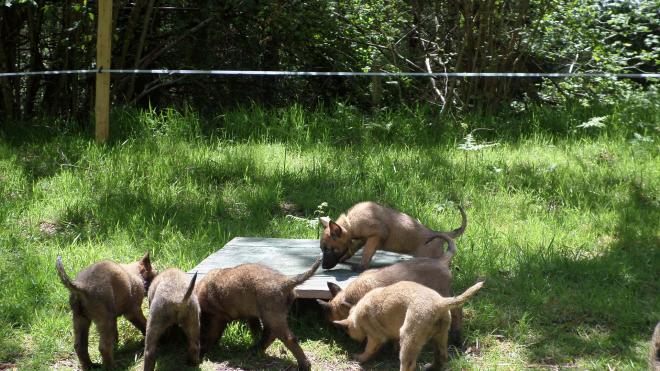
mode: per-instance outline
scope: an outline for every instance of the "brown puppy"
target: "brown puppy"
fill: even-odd
[[[228,323],[237,319],[250,319],[250,326],[254,333],[263,325],[262,337],[255,345],[258,351],[264,352],[277,337],[294,355],[297,361],[299,370],[309,370],[311,365],[288,326],[287,317],[288,311],[294,300],[293,288],[311,277],[321,264],[318,258],[313,266],[305,273],[292,277],[288,277],[268,267],[258,264],[244,264],[232,268],[211,270],[199,283],[196,290],[201,309],[202,339],[202,353],[208,351],[222,335]]]
[[[462,226],[450,232],[435,232],[408,215],[372,202],[362,202],[355,205],[337,219],[336,223],[328,218],[319,218],[324,227],[320,243],[323,256],[323,269],[329,269],[348,259],[363,246],[364,248],[361,263],[361,269],[367,269],[376,250],[383,250],[412,255],[416,257],[439,257],[443,255],[442,240],[430,241],[439,234],[451,238],[456,238],[464,233],[467,223],[467,217],[462,207],[458,206],[462,216]]]
[[[175,268],[170,268],[159,274],[154,280],[149,288],[148,295],[150,310],[146,333],[144,363],[144,370],[154,371],[157,342],[166,329],[175,324],[182,328],[188,339],[188,360],[190,364],[195,365],[199,364],[200,340],[200,310],[197,297],[193,291],[197,275],[196,273],[190,280],[185,272]]]
[[[326,311],[329,321],[341,320],[348,317],[350,307],[354,305],[370,291],[376,288],[387,286],[402,281],[412,281],[428,287],[445,297],[452,296],[452,274],[449,268],[450,260],[457,250],[454,241],[446,236],[438,236],[448,242],[447,253],[441,258],[416,258],[381,268],[368,270],[362,273],[352,281],[348,285],[344,291],[334,283],[328,282],[328,286],[333,298],[328,302],[321,300],[316,300]],[[450,331],[450,343],[460,348],[461,343],[462,307],[452,308],[452,319]]]
[[[114,367],[113,350],[114,344],[118,341],[117,318],[123,315],[145,335],[146,320],[141,309],[141,304],[150,283],[156,274],[151,265],[148,252],[141,260],[128,264],[119,264],[112,261],[106,260],[93,264],[79,273],[74,281],[70,280],[64,269],[60,256],[58,256],[56,265],[59,276],[63,284],[70,292],[70,304],[73,315],[75,342],[74,346],[82,369],[90,369],[93,365],[88,354],[88,338],[90,324],[94,322],[98,330],[100,338],[99,348],[102,358],[104,367]]]
[[[660,371],[660,322],[658,322],[655,327],[652,337],[651,344],[650,356],[649,361],[650,369],[654,371]]]
[[[450,309],[461,305],[483,286],[483,282],[478,282],[459,296],[446,298],[429,288],[411,281],[403,281],[389,286],[372,290],[352,308],[348,318],[334,323],[346,329],[350,337],[358,341],[368,340],[363,353],[355,357],[360,362],[366,362],[386,342],[391,339],[400,339],[400,370],[415,370],[417,358],[422,348],[429,339],[433,338],[435,346],[434,352],[435,358],[431,368],[439,368],[448,360],[447,336],[451,318]]]

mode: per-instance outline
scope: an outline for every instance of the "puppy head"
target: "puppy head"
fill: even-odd
[[[349,336],[353,339],[357,341],[363,341],[366,337],[365,333],[361,327],[357,326],[352,318],[348,318],[338,321],[333,321],[334,325],[346,331]]]
[[[350,253],[351,239],[350,233],[343,227],[326,217],[318,218],[324,227],[320,242],[320,247],[323,253],[322,266],[325,269],[330,269],[334,267],[339,263],[350,257]]]
[[[348,317],[352,305],[346,301],[344,293],[339,286],[331,282],[327,282],[328,287],[332,296],[331,300],[327,302],[319,299],[316,300],[324,310],[329,321],[332,322],[342,320]]]

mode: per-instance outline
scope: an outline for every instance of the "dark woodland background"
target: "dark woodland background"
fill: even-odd
[[[660,61],[660,1],[531,0],[399,1],[372,0],[368,1],[231,1],[115,0],[114,4],[112,68],[229,69],[314,71],[555,72],[657,72]],[[274,106],[289,104],[293,100],[307,106],[339,101],[366,108],[400,104],[431,103],[439,112],[475,109],[497,110],[524,101],[561,104],[567,100],[604,100],[650,84],[647,80],[573,79],[562,80],[489,78],[473,79],[266,78],[135,75],[112,75],[112,104],[163,107],[191,106],[207,112],[248,102]],[[97,1],[7,0],[0,8],[0,70],[4,72],[95,68],[95,57]],[[24,120],[39,116],[54,116],[89,121],[93,106],[94,74],[0,78],[0,118]]]

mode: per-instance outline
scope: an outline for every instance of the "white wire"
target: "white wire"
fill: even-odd
[[[61,70],[14,72],[0,72],[0,77],[13,77],[43,75],[86,74],[104,73],[119,74],[154,74],[177,75],[246,76],[293,77],[364,77],[368,76],[389,77],[466,77],[470,78],[477,77],[487,77],[532,78],[544,77],[551,78],[565,78],[569,77],[586,78],[660,78],[660,73],[534,73],[512,72],[439,72],[435,73],[417,72],[324,72],[302,71],[262,71],[240,70],[189,70],[179,69],[175,70],[165,69],[104,69],[100,70]]]

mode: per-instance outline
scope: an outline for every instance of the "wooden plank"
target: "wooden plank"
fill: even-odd
[[[113,4],[112,0],[99,0],[98,4],[97,31],[97,46],[96,66],[106,70],[111,68],[111,50],[112,28],[112,8]],[[109,132],[110,89],[110,73],[96,73],[96,80],[95,103],[95,120],[96,122],[95,135],[97,143],[103,143],[107,140]]]
[[[211,270],[218,268],[228,268],[247,263],[260,263],[275,269],[286,275],[295,275],[303,272],[309,268],[320,254],[319,239],[292,239],[270,238],[236,237],[219,250],[209,256],[188,272],[190,275],[197,271],[200,278]],[[329,299],[330,295],[327,285],[328,281],[336,283],[343,288],[358,275],[350,269],[350,264],[359,264],[361,257],[361,250],[349,260],[347,264],[339,264],[334,268],[330,270],[319,269],[313,277],[294,290],[298,298],[312,298]],[[411,258],[408,256],[390,252],[378,251],[371,262],[371,267],[376,267],[388,265]]]

